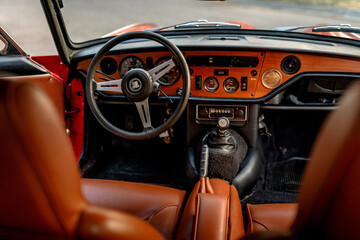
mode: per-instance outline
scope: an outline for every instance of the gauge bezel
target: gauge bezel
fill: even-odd
[[[282,80],[282,76],[281,72],[275,69],[270,69],[266,71],[263,74],[261,80],[262,78],[262,82],[263,86],[269,89],[274,89],[276,88],[281,84]],[[279,82],[276,84],[277,85],[272,87],[270,86],[266,83],[264,81],[264,77],[270,72],[274,72],[278,74],[280,78]]]
[[[223,87],[226,92],[230,93],[234,93],[238,90],[240,85],[238,80],[234,77],[230,77],[226,79],[225,79],[223,83]],[[230,80],[235,80],[236,84],[237,82],[237,86],[236,90],[232,91],[227,90],[226,86],[225,85],[226,82]]]
[[[301,66],[301,62],[299,58],[297,56],[293,55],[289,55],[284,58],[283,59],[281,63],[281,69],[285,74],[292,75],[296,73],[300,70]],[[285,62],[289,60],[289,59],[294,60],[292,61],[296,62],[296,67],[294,69],[290,70],[285,66]]]
[[[218,90],[220,84],[219,83],[218,79],[215,77],[211,76],[211,77],[206,78],[203,83],[204,89],[209,92],[214,92]],[[217,88],[213,90],[209,90],[206,86],[206,82],[210,79],[212,78],[215,79],[217,83]]]
[[[118,67],[117,65],[117,61],[112,57],[106,57],[102,59],[99,64],[100,70],[104,73],[110,75],[112,75],[116,73]],[[103,65],[102,64],[106,61],[111,61],[111,64],[114,64],[114,69],[111,70],[113,71],[109,71],[111,72],[105,70]]]
[[[121,67],[125,60],[126,60],[130,58],[135,58],[140,61],[143,67],[142,69],[146,69],[144,62],[138,57],[133,55],[131,55],[124,57],[120,62],[120,63],[118,67],[118,72],[120,77],[122,78],[125,74],[125,72],[122,76],[121,71]]]
[[[165,83],[160,80],[163,78],[163,77],[158,80],[158,81],[161,85],[168,86],[175,84],[180,78],[181,77],[181,73],[179,70],[179,74],[175,80],[176,81],[174,81],[170,83]],[[156,67],[159,62],[165,59],[168,60],[169,60],[173,57],[168,56],[164,56],[162,57],[161,57],[155,62],[154,67]],[[178,68],[178,64],[177,66],[176,62],[174,58],[175,65],[176,64],[175,68]]]

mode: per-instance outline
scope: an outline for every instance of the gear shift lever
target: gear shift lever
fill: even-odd
[[[241,136],[235,131],[229,128],[230,122],[228,118],[224,117],[220,117],[217,121],[217,128],[206,134],[202,141],[201,146],[207,145],[208,149],[209,150],[201,149],[201,151],[208,151],[209,160],[208,163],[208,176],[211,178],[219,178],[231,182],[236,175],[240,167],[240,165],[246,154],[247,150],[247,146],[245,142]]]
[[[232,137],[230,132],[228,130],[229,124],[230,126],[230,121],[225,117],[220,117],[217,121],[217,126],[218,128],[210,133],[208,138],[207,141],[208,146],[213,149],[221,149],[225,151],[229,151],[232,152],[236,147],[236,140]]]
[[[230,125],[230,122],[228,118],[224,117],[220,117],[217,121],[217,125],[219,133],[224,134],[227,130]]]

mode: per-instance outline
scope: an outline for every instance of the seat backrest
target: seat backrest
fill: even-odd
[[[80,189],[80,177],[70,140],[60,119],[59,114],[43,91],[31,84],[17,81],[0,80],[0,239],[70,239],[74,238],[111,239],[126,239],[131,235],[133,240],[138,236],[151,236],[155,238],[161,238],[160,234],[146,223],[129,215],[94,207],[85,202]]]
[[[360,82],[357,82],[346,92],[340,102],[339,108],[331,113],[325,122],[317,138],[311,154],[311,160],[305,172],[299,198],[299,209],[297,217],[293,226],[293,232],[301,238],[342,239],[360,239],[360,222],[358,221],[360,214],[360,105]]]

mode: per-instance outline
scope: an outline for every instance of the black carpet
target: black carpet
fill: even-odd
[[[183,164],[185,157],[182,149],[177,145],[166,145],[160,141],[144,141],[142,142],[123,143],[117,145],[106,152],[106,162],[107,160],[106,168],[99,172],[95,178],[100,178],[114,180],[147,183],[181,188],[184,177],[182,171],[178,171],[185,168],[181,166]]]
[[[302,175],[308,159],[304,158],[295,158],[295,157],[284,161],[272,162],[268,162],[264,176],[263,184],[256,186],[252,194],[247,196],[241,201],[244,207],[247,203],[254,204],[279,203],[292,203],[296,202],[299,191],[301,180]]]
[[[302,174],[308,159],[302,158],[292,158],[286,161],[276,162],[271,162],[267,164],[265,183],[264,189],[270,191],[277,191],[291,193],[298,193],[300,185]]]

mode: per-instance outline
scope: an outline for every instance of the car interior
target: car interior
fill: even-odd
[[[78,45],[68,41],[58,0],[41,0],[59,55],[53,56],[28,56],[4,29],[0,28],[0,111],[0,239],[283,239],[360,239],[357,219],[359,215],[360,147],[360,45],[358,40],[324,35],[290,32],[286,33],[261,30],[224,28],[194,29],[185,26],[169,30],[123,32]]]

